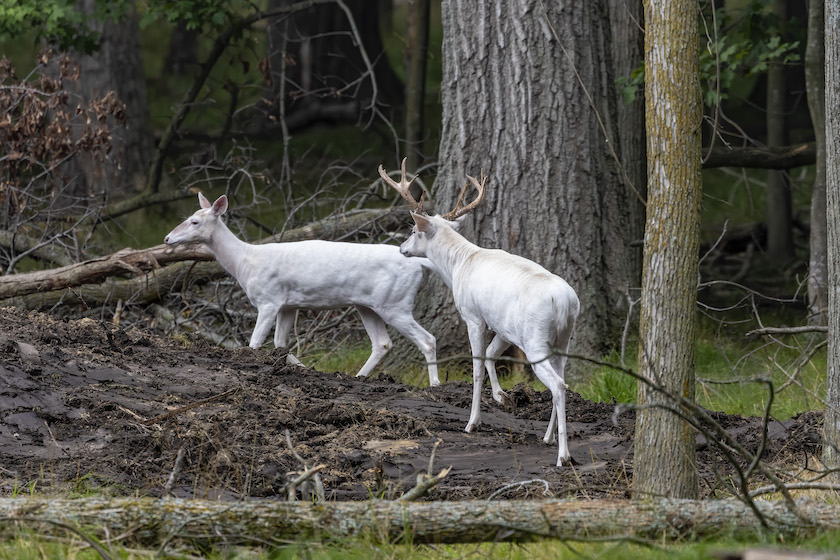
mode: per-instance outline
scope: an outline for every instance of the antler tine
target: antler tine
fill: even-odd
[[[378,172],[383,180],[397,191],[408,203],[413,211],[420,214],[426,214],[422,208],[425,198],[425,191],[422,193],[419,201],[414,199],[410,192],[410,185],[416,180],[416,176],[409,181],[406,178],[406,162],[407,158],[403,158],[401,166],[401,179],[399,183],[390,178],[390,177],[381,164],[378,168]]]
[[[480,183],[474,177],[467,175],[468,182],[462,188],[454,209],[442,217],[448,220],[453,221],[469,212],[482,202],[486,193],[485,189],[485,185],[488,178],[482,170]],[[478,195],[472,202],[465,206],[463,204],[466,193],[471,182],[473,186],[478,192]]]

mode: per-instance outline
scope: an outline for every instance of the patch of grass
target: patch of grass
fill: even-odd
[[[370,354],[370,341],[356,343],[344,342],[330,348],[318,348],[309,350],[303,355],[298,357],[308,366],[320,371],[329,372],[339,371],[354,374],[358,372],[364,364]]]
[[[312,542],[299,542],[268,550],[259,548],[237,547],[223,547],[202,551],[202,555],[210,559],[294,560],[298,559],[315,560],[387,560],[394,559],[455,560],[470,558],[500,560],[535,560],[597,558],[604,560],[632,560],[636,559],[671,560],[699,560],[721,556],[725,553],[741,553],[748,549],[833,552],[839,535],[836,531],[783,544],[770,538],[758,538],[747,541],[727,539],[711,540],[674,544],[642,544],[621,540],[610,542],[581,542],[546,540],[518,543],[492,543],[445,545],[418,545],[381,542],[373,536],[332,543]],[[0,545],[0,559],[36,559],[49,558],[83,560],[101,558],[98,554],[76,535],[69,534],[67,539],[59,541],[48,539],[29,530],[17,530]],[[147,558],[163,551],[130,549],[111,544],[107,549],[112,558]]]
[[[822,409],[825,392],[826,350],[818,347],[825,336],[821,334],[807,334],[769,338],[747,338],[746,333],[758,326],[752,321],[731,321],[723,324],[701,315],[695,349],[696,399],[699,404],[707,409],[746,416],[763,416],[773,388],[771,414],[775,419],[786,419],[805,411]],[[604,366],[596,368],[586,383],[571,388],[593,402],[635,403],[637,382],[630,376],[616,369]],[[801,317],[778,312],[763,319],[766,325],[797,325],[805,321]],[[638,372],[638,342],[632,341],[628,344],[625,366]],[[621,358],[617,351],[603,358],[607,363],[620,364]]]

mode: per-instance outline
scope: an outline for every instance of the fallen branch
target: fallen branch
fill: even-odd
[[[152,304],[150,309],[155,317],[160,321],[165,321],[169,326],[168,330],[181,330],[193,333],[199,337],[213,344],[226,348],[235,348],[241,346],[235,340],[204,328],[199,324],[191,320],[178,317],[171,311],[162,305]]]
[[[85,528],[100,540],[109,534],[126,535],[125,545],[135,542],[147,546],[171,539],[180,539],[201,545],[232,541],[240,543],[249,539],[266,543],[298,541],[302,535],[338,540],[363,534],[387,540],[426,543],[478,542],[546,537],[573,540],[603,538],[684,539],[725,535],[732,540],[762,532],[758,519],[743,502],[733,500],[709,501],[666,499],[645,501],[585,500],[423,502],[384,501],[311,503],[303,501],[262,501],[227,502],[219,501],[139,498],[37,499],[23,498],[0,499],[0,517],[14,518],[18,515],[45,520],[40,532],[51,533],[58,531],[47,524],[58,523]],[[800,512],[808,521],[804,522],[781,501],[759,501],[755,503],[767,521],[771,532],[784,538],[840,529],[840,507],[811,501],[797,501]]]
[[[816,147],[815,142],[773,148],[743,147],[719,147],[712,149],[708,157],[703,163],[703,168],[736,167],[768,169],[789,169],[814,164],[816,160]]]
[[[177,415],[195,408],[212,402],[233,394],[238,389],[231,389],[224,392],[189,404],[166,412],[152,418],[141,423],[145,426],[150,426],[161,422]]]
[[[790,327],[767,327],[753,330],[746,333],[747,338],[769,335],[788,334],[821,333],[828,333],[828,326],[812,325],[806,325],[808,326]]]
[[[319,473],[327,466],[323,464],[310,468],[305,460],[295,449],[292,443],[290,433],[286,428],[285,433],[286,443],[295,459],[300,463],[303,469],[300,475],[290,481],[287,488],[287,496],[289,501],[295,501],[297,498],[297,488],[310,478],[313,478],[314,486],[314,497],[321,503],[326,502],[324,486]],[[303,496],[306,493],[302,487],[301,491]]]
[[[424,496],[442,480],[451,470],[451,466],[443,469],[436,475],[432,475],[436,452],[442,440],[438,439],[434,444],[431,452],[428,466],[425,473],[422,472],[417,474],[415,487],[404,493],[398,500],[405,502],[415,501]]]

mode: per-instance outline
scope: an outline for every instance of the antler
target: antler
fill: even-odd
[[[379,174],[384,181],[393,188],[407,201],[410,206],[412,211],[418,214],[424,214],[423,205],[425,198],[425,191],[422,193],[419,201],[414,199],[410,192],[410,187],[416,178],[416,176],[410,181],[406,181],[406,162],[407,158],[403,158],[401,168],[401,179],[399,183],[391,179],[380,163],[378,170]]]
[[[482,170],[480,183],[474,177],[467,175],[468,182],[463,187],[457,201],[454,209],[450,212],[442,216],[444,219],[453,221],[474,209],[483,199],[485,195],[485,185],[488,178]],[[478,192],[477,196],[472,202],[465,206],[463,204],[470,182]]]

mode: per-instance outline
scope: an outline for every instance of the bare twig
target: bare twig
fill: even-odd
[[[451,466],[443,469],[436,475],[432,475],[435,455],[438,448],[442,440],[438,439],[434,444],[430,456],[427,473],[418,473],[416,486],[404,493],[397,501],[408,502],[415,501],[426,495],[429,491],[440,483],[442,479],[446,477],[451,470]]]
[[[165,494],[171,496],[172,494],[172,488],[179,473],[185,452],[185,447],[183,444],[179,449],[177,453],[173,468],[169,476],[164,488]]]
[[[293,480],[289,481],[287,489],[288,501],[296,501],[296,488],[302,484],[310,478],[313,478],[315,489],[315,496],[318,501],[325,502],[325,490],[319,472],[327,466],[324,464],[311,468],[307,464],[307,463],[299,453],[295,450],[291,440],[289,429],[285,429],[285,435],[286,443],[295,459],[300,463],[303,468],[303,472]]]

